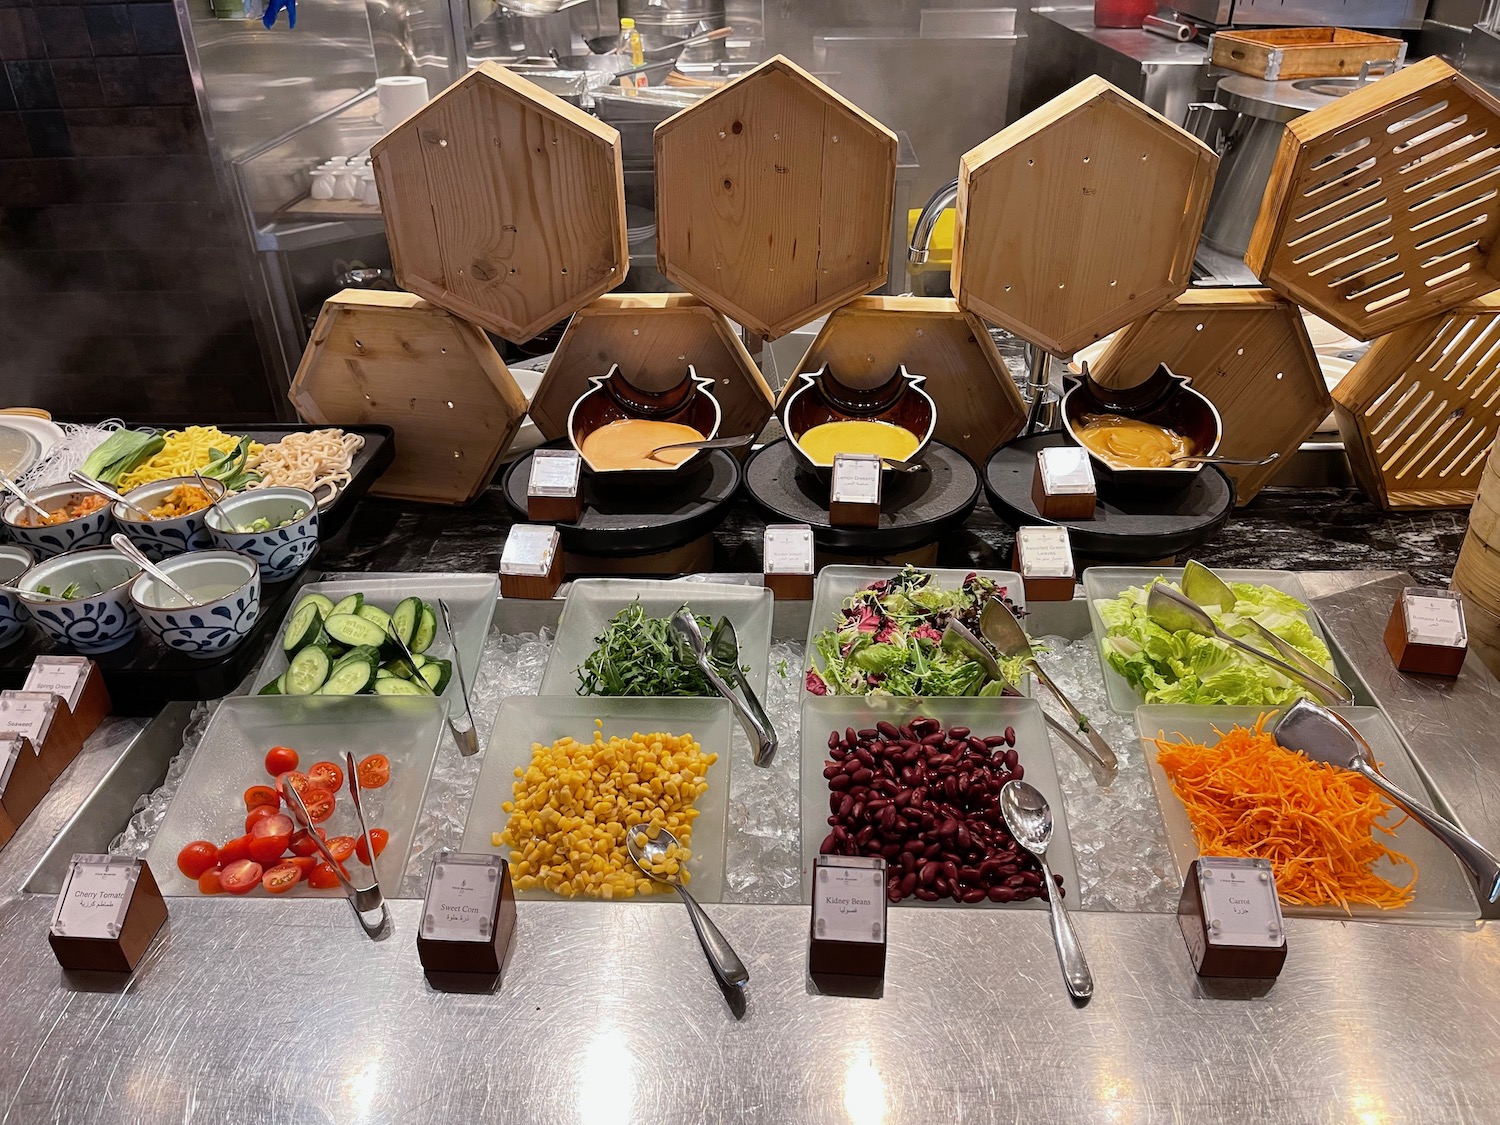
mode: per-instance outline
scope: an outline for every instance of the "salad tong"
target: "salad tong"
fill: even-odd
[[[334,872],[362,928],[371,936],[380,932],[389,921],[376,867],[377,858],[363,813],[357,767],[353,754],[345,751],[346,773],[353,805],[370,863],[372,883],[366,887],[355,887],[341,863],[335,859],[316,829],[300,794],[289,784],[281,785],[284,800],[294,819],[308,834],[309,839]],[[364,916],[379,910],[380,920],[372,925]]]
[[[463,757],[474,756],[479,751],[477,731],[470,703],[468,687],[452,626],[450,611],[445,600],[439,597],[438,602],[444,625],[453,647],[453,665],[459,679],[469,726],[467,730],[459,730],[445,708],[444,719]],[[415,659],[408,646],[397,633],[393,624],[387,624],[387,633],[397,644],[409,668],[416,669]],[[437,695],[419,674],[412,680],[429,695]]]
[[[739,667],[737,642],[734,646],[735,658],[731,665],[737,682],[744,692],[749,708],[737,696],[714,667],[709,655],[708,645],[693,614],[685,606],[672,615],[670,625],[679,654],[694,662],[722,697],[731,703],[754,746],[754,763],[761,767],[770,766],[778,748],[776,735],[761,705]],[[716,633],[720,633],[726,621],[721,621]],[[732,626],[727,639],[733,640]]]

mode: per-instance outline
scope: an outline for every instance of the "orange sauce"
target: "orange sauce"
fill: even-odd
[[[1085,415],[1082,425],[1074,429],[1078,440],[1092,452],[1115,467],[1132,468],[1160,468],[1170,466],[1174,457],[1188,456],[1194,452],[1192,441],[1175,432],[1154,424],[1113,414]]]
[[[651,449],[665,445],[704,440],[704,435],[688,425],[640,419],[622,419],[610,423],[589,434],[581,444],[580,453],[595,471],[635,469],[652,469],[665,470],[680,464],[697,453],[694,449],[667,450],[650,458]]]

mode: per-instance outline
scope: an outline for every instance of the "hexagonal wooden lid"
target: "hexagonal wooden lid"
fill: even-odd
[[[768,338],[776,338],[851,299],[879,287],[887,277],[897,151],[896,135],[785,58],[777,56],[659,125],[655,132],[658,262],[663,274],[735,321]]]
[[[1068,355],[1158,307],[1187,288],[1218,157],[1200,141],[1096,75],[1007,127],[961,158],[952,288],[961,306],[1059,355]]]
[[[760,432],[772,413],[772,395],[753,360],[724,316],[689,294],[609,294],[580,310],[572,319],[534,395],[529,414],[547,441],[566,437],[568,415],[573,404],[588,388],[587,379],[605,374],[616,363],[630,383],[648,390],[661,390],[678,382],[690,364],[700,376],[712,378],[722,411],[721,436]]]
[[[980,462],[998,445],[1020,433],[1026,419],[1026,408],[985,325],[976,317],[963,311],[952,298],[861,297],[833,311],[794,373],[814,372],[825,365],[843,383],[851,387],[878,386],[904,365],[910,373],[926,377],[924,387],[937,405],[936,438]],[[795,377],[782,391],[783,400],[796,386]]]
[[[1277,451],[1282,459],[1265,466],[1223,466],[1235,483],[1237,503],[1246,503],[1269,482],[1330,411],[1330,397],[1298,307],[1268,289],[1193,289],[1119,332],[1090,372],[1105,387],[1131,387],[1147,379],[1162,362],[1177,374],[1192,377],[1192,385],[1214,403],[1224,423],[1220,456],[1255,460]]]
[[[1299,117],[1285,127],[1246,256],[1247,263],[1264,282],[1359,339],[1368,339],[1449,309],[1500,286],[1500,199],[1495,198],[1496,172],[1500,170],[1500,101],[1434,56]]]
[[[373,162],[396,278],[403,287],[514,342],[524,342],[624,280],[628,267],[621,152],[618,131],[496,64],[486,62],[453,85],[372,147]]]
[[[488,338],[477,327],[412,294],[346,289],[324,303],[288,394],[303,419],[325,425],[376,423],[395,429],[395,460],[370,490],[376,495],[436,503],[464,503],[476,497],[488,484],[526,413],[526,399]]]

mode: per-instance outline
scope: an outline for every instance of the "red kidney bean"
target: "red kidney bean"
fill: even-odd
[[[932,890],[937,893],[939,897],[946,897],[952,893],[953,888],[947,879],[940,874],[932,883]]]
[[[935,862],[927,862],[922,865],[918,873],[920,883],[925,886],[930,886],[938,875],[941,869],[940,865]]]
[[[1014,890],[1003,886],[993,886],[988,889],[987,894],[990,901],[998,903],[1010,902],[1016,898]]]
[[[916,872],[908,872],[901,876],[898,884],[902,895],[911,895],[918,885],[918,878]]]
[[[1013,726],[1008,726],[1003,733],[1004,740],[1007,746],[1015,746],[1016,734]]]
[[[1014,771],[1018,767],[1019,757],[1017,752],[1013,749],[1007,751],[1004,756],[1005,765],[1008,770]]]
[[[834,852],[837,842],[835,835],[830,833],[824,840],[820,846],[820,854],[831,854]]]
[[[1005,886],[1013,888],[1019,888],[1025,885],[1026,881],[1023,873],[1016,873],[1007,876],[1004,883]]]
[[[872,781],[874,776],[872,771],[867,768],[859,768],[850,775],[851,782],[855,785],[867,785]]]
[[[839,774],[843,772],[843,766],[836,764],[829,764],[824,767],[823,776],[827,779],[831,779]]]
[[[846,791],[850,786],[851,782],[849,776],[844,774],[840,774],[828,779],[828,783],[831,789],[835,791]]]
[[[962,726],[956,726],[949,728],[948,733],[950,738],[957,740],[966,739],[971,732],[970,728]]]
[[[886,740],[892,742],[897,741],[900,737],[900,732],[896,726],[887,721],[877,721],[876,728],[879,735]]]
[[[917,899],[930,902],[938,900],[941,896],[929,889],[924,887],[919,887],[914,893]]]
[[[986,896],[986,890],[979,888],[967,888],[962,891],[961,898],[964,903],[976,903],[983,900]]]

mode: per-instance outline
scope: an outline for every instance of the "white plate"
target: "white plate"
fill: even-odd
[[[14,480],[45,460],[65,435],[61,428],[51,421],[27,415],[0,413],[0,428],[9,428],[28,435],[34,439],[40,448],[35,458],[16,467],[8,473]]]

